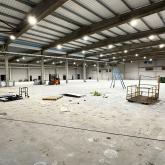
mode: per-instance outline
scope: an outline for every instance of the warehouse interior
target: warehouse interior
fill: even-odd
[[[165,58],[165,0],[0,0],[0,165],[124,165],[165,165]]]

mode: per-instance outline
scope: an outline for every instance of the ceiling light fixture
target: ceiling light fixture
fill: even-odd
[[[16,38],[14,35],[10,35],[10,39],[13,40],[17,39]]]
[[[82,54],[85,54],[87,52],[84,50],[83,49]]]
[[[113,48],[113,45],[109,45],[108,48],[111,49]]]
[[[33,16],[28,16],[28,23],[33,26],[34,25],[37,23],[37,19]]]
[[[53,66],[55,63],[56,62],[52,62]]]
[[[25,57],[22,57],[23,60],[25,60]]]
[[[138,55],[140,54],[135,54],[136,57],[140,56]]]
[[[84,40],[86,41],[90,38],[88,36],[84,36],[83,39]]]
[[[19,62],[21,60],[18,59],[15,61]]]
[[[135,19],[134,19],[130,22],[131,26],[135,27],[138,23],[139,22]]]
[[[154,40],[155,39],[155,35],[151,35],[148,37],[150,40]]]
[[[149,61],[152,61],[152,58],[150,58]]]
[[[58,44],[60,45],[57,45],[57,49],[60,49],[58,50],[62,49],[62,45]]]
[[[116,57],[113,57],[113,59],[116,59]]]
[[[100,57],[103,57],[103,54],[100,54]]]
[[[165,46],[165,44],[161,44],[160,43],[159,48],[164,48]]]
[[[128,53],[128,50],[124,50],[124,53]]]
[[[142,57],[145,59],[146,59],[146,56]]]

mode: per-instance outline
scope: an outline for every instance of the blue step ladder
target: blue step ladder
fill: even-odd
[[[121,84],[124,90],[125,88],[126,90],[126,86],[125,86],[121,72],[119,68],[115,66],[115,67],[112,68],[112,79],[110,88],[113,87],[114,89],[115,85],[116,82],[114,81],[119,80],[120,80]]]

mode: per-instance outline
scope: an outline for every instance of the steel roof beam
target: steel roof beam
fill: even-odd
[[[28,15],[26,16],[31,15],[35,16],[38,22],[42,20],[44,18],[50,14],[55,10],[60,7],[66,2],[69,0],[43,0],[45,1],[41,1],[37,6],[32,9],[30,13],[26,14]],[[20,23],[17,27],[17,33],[15,34],[16,38],[17,38],[23,34],[24,33],[32,27],[28,24],[26,19],[24,19],[23,22]],[[7,43],[8,44],[12,41],[8,40]]]
[[[80,38],[84,36],[85,35],[90,35],[98,32],[104,30],[117,26],[124,23],[128,22],[133,19],[135,18],[139,18],[155,13],[163,10],[164,8],[165,10],[165,1],[161,1],[157,3],[154,3],[150,5],[140,8],[134,10],[130,12],[120,15],[116,16],[112,18],[106,19],[102,21],[95,23],[92,24],[92,25],[81,27],[81,28],[77,30],[72,33],[71,33],[65,37],[62,38],[57,41],[54,42],[47,46],[43,47],[44,50],[56,46],[57,44],[61,44],[69,42]]]
[[[157,35],[165,32],[165,27],[160,28],[141,32],[129,34],[129,35],[120,36],[106,39],[98,42],[91,45],[86,46],[79,49],[77,49],[73,51],[67,52],[70,54],[79,52],[83,50],[88,50],[97,48],[105,46],[108,46],[110,44],[115,44],[128,41],[136,39],[145,38],[143,37],[148,37],[150,35]]]
[[[109,49],[95,53],[90,54],[86,54],[86,57],[90,57],[95,56],[102,54],[114,53],[117,52],[127,50],[129,50],[127,51],[141,48],[142,48],[158,45],[164,43],[165,43],[165,40],[160,40],[158,41],[154,41],[143,43],[133,44],[122,46],[117,47],[110,49]]]

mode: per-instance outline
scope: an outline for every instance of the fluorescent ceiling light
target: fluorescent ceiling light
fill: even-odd
[[[128,51],[129,50],[124,50],[124,53],[127,53]]]

